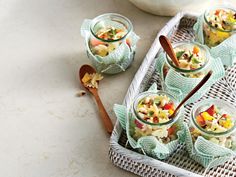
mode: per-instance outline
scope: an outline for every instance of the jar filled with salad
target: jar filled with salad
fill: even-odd
[[[198,103],[191,113],[191,119],[190,132],[194,143],[198,137],[199,136],[201,136],[205,138],[205,139],[217,144],[223,147],[228,148],[234,151],[236,150],[236,116],[235,112],[236,108],[230,104],[224,101],[216,99],[211,99],[207,100],[204,100]]]
[[[86,50],[88,58],[90,59],[93,65],[99,73],[112,74],[116,74],[124,71],[130,66],[133,61],[135,53],[137,41],[139,40],[139,36],[137,36],[133,30],[133,26],[129,19],[119,14],[113,13],[107,13],[96,17],[91,20],[89,19],[85,19],[81,27],[81,34],[85,39]]]
[[[88,43],[89,41],[89,47],[91,51],[94,55],[97,55],[103,57],[107,56],[112,52],[118,48],[122,43],[124,43],[130,47],[131,47],[131,39],[129,38],[129,34],[132,30],[132,25],[130,21],[125,17],[121,15],[117,14],[107,13],[109,14],[104,14],[95,18],[92,23],[90,27],[91,34]]]
[[[203,28],[204,42],[208,47],[212,47],[216,46],[231,36],[231,35],[236,33],[236,10],[226,7],[216,7],[205,11],[204,16]]]
[[[172,118],[170,117],[173,113],[178,103],[174,98],[174,97],[167,93],[162,91],[156,93],[152,92],[144,92],[140,94],[136,97],[131,109],[132,109],[131,113],[132,112],[129,125],[129,131],[131,136],[136,140],[142,137],[149,136],[153,136],[157,138],[157,140],[164,144],[166,144],[178,138],[176,133],[180,128],[176,123],[179,117],[179,113],[177,113],[176,117]]]
[[[164,66],[164,75],[168,74],[168,69],[171,68],[175,70],[177,72],[186,77],[193,78],[202,78],[206,75],[209,70],[209,61],[210,55],[207,49],[197,43],[185,42],[181,42],[173,44],[174,51],[178,60],[180,66],[176,66],[174,62],[170,59],[168,55],[166,55],[166,63],[169,64]]]

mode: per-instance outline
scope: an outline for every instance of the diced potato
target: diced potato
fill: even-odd
[[[98,45],[94,47],[94,50],[97,55],[104,57],[107,55],[108,55],[108,50],[107,46],[103,45]]]
[[[179,60],[179,64],[180,68],[189,69],[190,69],[190,68],[189,64],[187,60]]]
[[[194,69],[200,68],[200,65],[198,64],[193,64],[192,63],[191,68]]]
[[[109,43],[107,48],[109,53],[116,49],[119,45],[120,44],[116,42],[114,43]]]

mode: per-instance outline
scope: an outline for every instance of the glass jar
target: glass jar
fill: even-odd
[[[129,19],[119,14],[112,13],[108,13],[99,16],[93,19],[90,25],[90,32],[89,36],[87,40],[87,51],[88,57],[92,59],[94,64],[98,71],[103,73],[114,74],[123,71],[130,65],[133,60],[134,56],[133,44],[130,35],[133,30],[133,26]],[[119,51],[116,55],[109,58],[105,57],[117,50]],[[129,50],[130,55],[127,54],[127,50]]]
[[[180,112],[178,112],[176,116],[173,118],[169,120],[167,119],[164,121],[160,119],[163,113],[162,111],[158,111],[159,121],[158,121],[156,113],[153,112],[151,116],[150,112],[148,112],[146,116],[150,117],[148,118],[150,119],[144,119],[144,118],[140,113],[140,109],[139,105],[144,103],[144,99],[147,104],[149,104],[150,109],[149,110],[152,108],[151,102],[152,98],[156,97],[157,96],[164,97],[165,99],[165,95],[169,100],[169,102],[164,101],[156,102],[152,102],[152,104],[156,104],[154,105],[160,104],[160,105],[164,103],[163,109],[167,114],[171,115],[174,111],[174,110],[178,103],[175,98],[171,95],[163,91],[159,91],[156,93],[147,91],[147,92],[140,93],[135,99],[131,107],[131,111],[129,118],[129,134],[136,140],[137,140],[142,137],[148,136],[152,136],[156,137],[159,141],[165,144],[166,144],[173,140],[177,139],[177,135],[176,133],[180,128],[176,123],[180,116]],[[146,101],[150,98],[150,103]]]
[[[236,33],[236,10],[227,7],[221,6],[217,7],[216,7],[206,10],[204,14],[203,29],[204,43],[209,47],[213,47],[218,45],[226,39],[230,37],[232,35]],[[230,12],[228,16],[224,14],[223,16],[223,12]]]
[[[166,53],[166,65],[164,65],[163,71],[164,77],[166,76],[169,70],[169,68],[171,68],[185,77],[192,78],[202,78],[209,72],[210,68],[209,69],[210,61],[210,54],[207,48],[197,43],[193,42],[187,42],[179,42],[175,43],[172,45],[174,50],[182,50],[186,52],[182,55],[188,55],[189,59],[186,59],[186,65],[190,68],[185,68],[181,66],[184,65],[185,60],[183,60],[183,63],[183,64],[179,62],[181,67],[176,66],[172,61],[168,55]],[[194,47],[197,47],[199,51],[197,52],[201,52],[202,58],[205,61],[200,65],[195,68],[193,68],[189,67],[188,65],[188,62],[193,63],[192,60],[196,58],[193,58],[193,56],[191,60],[191,58],[193,50]],[[178,55],[178,52],[175,54]],[[181,61],[182,61],[182,60],[178,60]],[[197,59],[196,62],[198,61]]]
[[[193,141],[194,142],[195,142],[198,136],[202,136],[206,139],[221,146],[234,150],[236,150],[236,115],[235,111],[236,109],[233,105],[226,102],[222,100],[216,99],[209,99],[198,102],[192,110],[191,115],[190,127],[190,131]],[[232,124],[230,128],[229,123],[227,119],[226,120],[226,115],[230,115],[231,116]],[[217,117],[217,121],[213,120],[211,116]],[[224,122],[221,121],[226,121]],[[220,125],[225,125],[223,126]],[[224,127],[229,127],[227,128]]]

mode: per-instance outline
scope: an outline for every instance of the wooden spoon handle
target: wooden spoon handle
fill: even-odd
[[[96,92],[92,92],[94,96],[98,106],[100,115],[102,119],[104,125],[108,133],[111,134],[113,129],[113,125],[109,116],[106,111],[102,102],[99,96],[97,90]]]
[[[181,102],[177,107],[174,113],[173,114],[173,115],[178,112],[178,111],[183,104],[197,92],[208,80],[211,76],[212,75],[212,71],[210,70],[204,77],[191,92],[188,93],[188,94]]]
[[[172,60],[177,67],[179,67],[179,63],[178,59],[177,59],[174,51],[170,41],[169,40],[166,36],[162,35],[159,37],[160,44],[162,45],[162,46],[164,50],[167,54]]]

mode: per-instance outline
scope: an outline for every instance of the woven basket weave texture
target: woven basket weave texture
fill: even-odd
[[[224,165],[218,167],[207,171],[200,165],[191,159],[189,157],[184,145],[180,144],[174,154],[171,155],[168,159],[161,161],[145,156],[138,152],[136,152],[129,146],[125,132],[117,122],[110,141],[110,148],[109,155],[112,162],[117,166],[138,175],[146,177],[157,177],[161,176],[165,177],[184,176],[205,176],[209,177],[213,176],[220,177],[236,177],[236,157],[231,161],[226,162]],[[184,13],[179,13],[169,22],[157,36],[157,37],[145,58],[139,70],[136,74],[131,84],[124,101],[125,106],[129,106],[132,100],[137,93],[147,90],[154,82],[157,83],[159,89],[161,89],[161,83],[159,75],[155,71],[155,59],[162,50],[158,42],[158,37],[162,34],[167,35],[171,38],[171,42],[175,42],[194,39],[193,26],[197,18],[194,14]],[[235,101],[236,97],[236,65],[226,70],[226,77],[222,79],[213,85],[210,90],[203,98],[219,98],[229,102],[232,104],[236,105]],[[185,106],[185,121],[188,122],[191,109],[194,104],[195,103]]]

